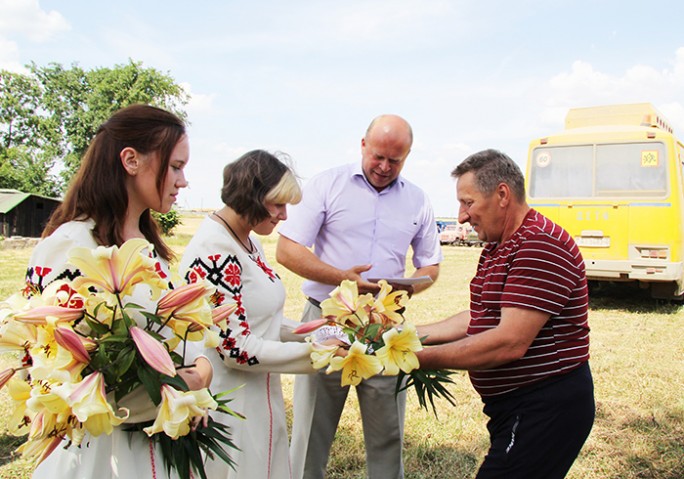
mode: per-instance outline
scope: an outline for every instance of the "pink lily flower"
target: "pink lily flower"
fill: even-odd
[[[54,335],[55,341],[61,346],[70,352],[75,359],[80,362],[85,364],[89,363],[91,358],[79,335],[69,328],[61,327],[55,328]]]
[[[173,362],[165,346],[150,335],[144,330],[136,326],[130,328],[130,333],[132,338],[135,343],[138,350],[147,364],[160,373],[173,377],[176,376],[176,370]]]

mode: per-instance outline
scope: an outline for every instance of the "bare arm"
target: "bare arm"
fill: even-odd
[[[432,283],[425,283],[421,284],[413,285],[412,290],[413,288],[412,294],[416,294],[430,287],[437,279],[439,275],[439,264],[435,264],[416,269],[412,276],[413,277],[428,276],[432,279]]]
[[[436,369],[440,368],[455,369],[486,369],[496,367],[516,360],[524,356],[532,342],[549,318],[550,314],[539,311],[519,308],[502,308],[502,315],[500,323],[496,328],[452,342],[428,347],[417,353],[422,369]]]
[[[358,265],[346,270],[339,269],[322,261],[308,248],[280,234],[276,250],[276,261],[300,276],[323,284],[338,285],[344,280],[351,280],[357,282],[360,292],[377,292],[379,288],[376,283],[369,282],[361,278],[360,274],[370,269],[373,265]]]
[[[421,337],[427,336],[423,343],[427,345],[434,345],[452,342],[466,337],[467,330],[470,319],[469,311],[461,311],[455,315],[438,322],[417,326],[418,336]]]

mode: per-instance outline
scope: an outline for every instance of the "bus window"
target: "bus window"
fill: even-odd
[[[665,148],[662,143],[631,143],[627,144],[616,144],[596,145],[596,194],[600,197],[664,197],[667,193],[667,165]]]
[[[533,151],[532,157],[529,195],[534,198],[566,198],[591,197],[593,189],[593,145],[572,146],[537,148]]]

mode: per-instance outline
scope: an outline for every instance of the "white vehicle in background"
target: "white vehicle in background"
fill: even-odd
[[[478,238],[477,234],[468,223],[463,224],[449,224],[440,232],[439,236],[441,245],[450,244],[448,245],[463,246],[476,246],[481,247],[484,243]]]
[[[455,244],[460,239],[460,235],[461,231],[460,226],[455,224],[448,224],[439,234],[440,245],[449,244]]]

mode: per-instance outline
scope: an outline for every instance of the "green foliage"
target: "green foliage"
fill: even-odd
[[[445,399],[453,406],[457,406],[455,399],[453,395],[448,388],[450,384],[454,384],[453,380],[450,376],[454,374],[454,371],[444,370],[422,370],[418,369],[412,371],[408,374],[401,371],[397,379],[396,393],[411,388],[415,391],[419,404],[422,408],[428,410],[427,402],[428,400],[436,418],[437,416],[437,409],[434,402],[435,397],[440,397]],[[402,386],[403,381],[405,376],[409,376],[406,384]]]
[[[188,95],[169,75],[152,68],[143,68],[142,63],[129,60],[128,64],[84,70],[75,63],[68,69],[57,63],[41,66],[31,63],[29,75],[0,70],[0,187],[18,189],[27,192],[56,196],[63,191],[80,164],[81,159],[97,130],[115,111],[134,103],[152,104],[172,111],[182,118],[187,116],[181,108],[188,102]],[[54,174],[55,169],[61,169],[59,175]]]
[[[168,213],[163,214],[153,211],[152,210],[152,215],[160,226],[164,235],[168,236],[172,235],[173,229],[178,225],[182,224],[181,217],[180,213],[175,209],[171,209]]]

